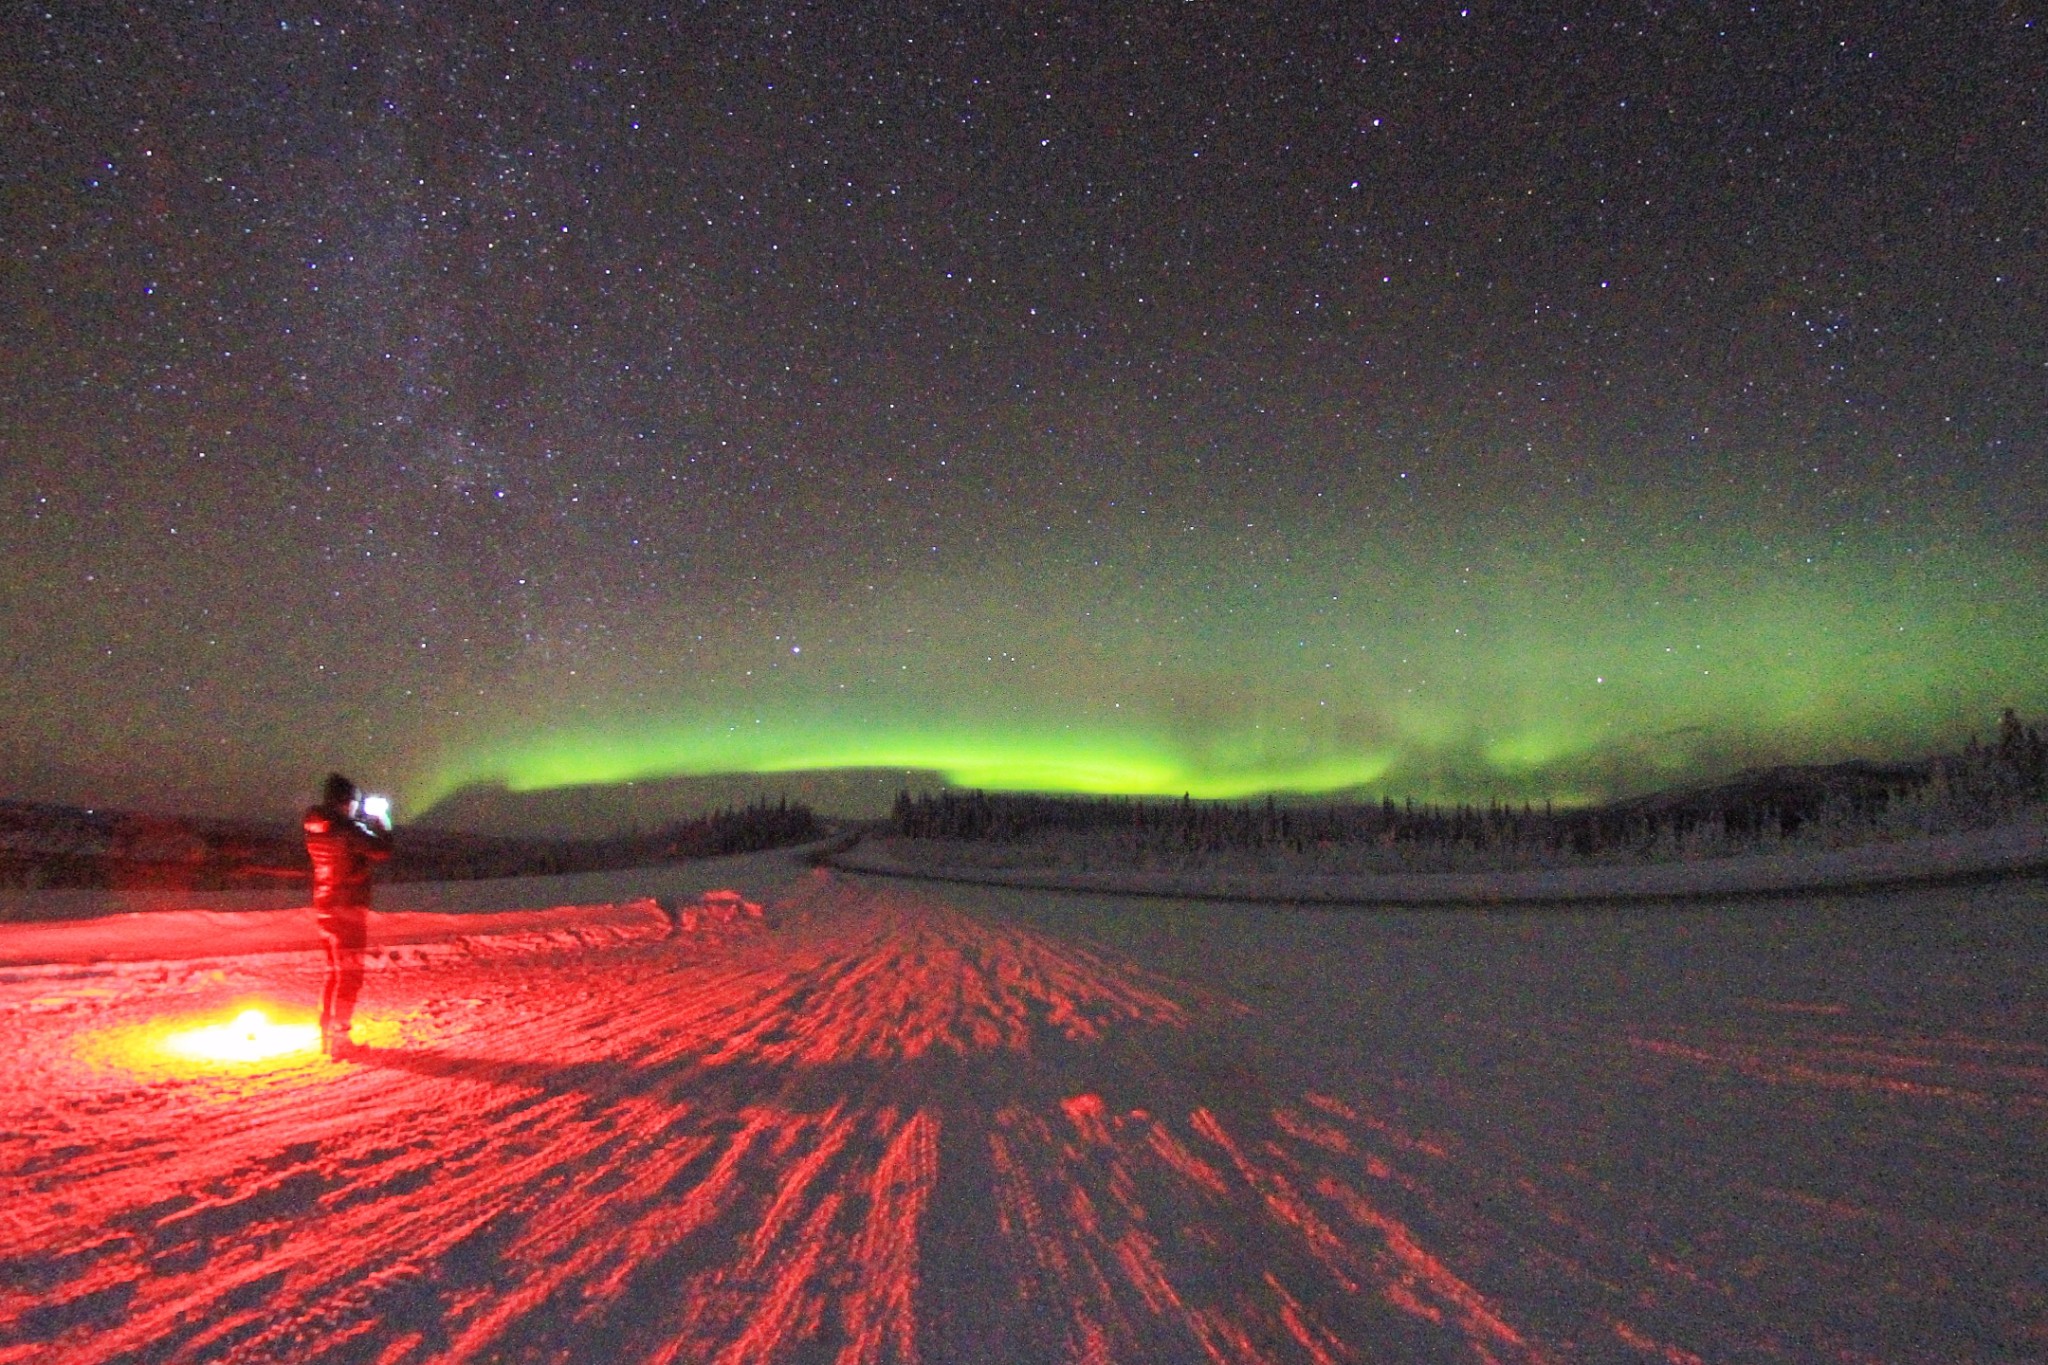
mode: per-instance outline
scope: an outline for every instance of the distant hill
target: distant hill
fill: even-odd
[[[198,817],[0,799],[0,887],[97,886],[124,888],[175,886],[181,889],[222,889],[276,886],[309,877],[303,838],[296,824]]]
[[[502,786],[481,784],[461,788],[425,810],[405,816],[411,826],[515,837],[606,837],[655,828],[709,810],[786,800],[837,819],[868,820],[885,817],[899,791],[918,793],[948,789],[945,778],[930,771],[897,769],[847,769],[768,774],[738,774],[660,779],[515,792]]]
[[[299,823],[186,817],[0,799],[0,888],[81,887],[194,891],[310,886],[310,867]],[[804,842],[823,832],[808,806],[777,801],[673,820],[645,832],[594,839],[492,835],[401,824],[393,857],[379,873],[385,881],[450,880],[587,871],[741,852]]]
[[[1612,803],[1603,809],[1605,813],[1697,821],[1719,818],[1732,829],[1767,811],[1784,827],[1793,830],[1832,810],[1868,816],[1933,780],[1934,760],[1883,763],[1857,760],[1827,765],[1788,765],[1744,771],[1719,782],[1666,790]]]

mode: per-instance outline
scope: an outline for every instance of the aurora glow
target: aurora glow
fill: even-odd
[[[1587,800],[1762,763],[1908,754],[1955,742],[2004,705],[2048,702],[2032,662],[2048,628],[2048,584],[1949,552],[1736,558],[1710,553],[1595,569],[1586,549],[1544,561],[1499,547],[1456,570],[1412,571],[1395,585],[1326,549],[1297,559],[1254,611],[1248,582],[1233,594],[1126,580],[1114,597],[1049,576],[1036,602],[992,591],[990,578],[785,630],[777,653],[720,645],[750,667],[677,673],[683,704],[574,725],[538,723],[557,694],[535,700],[536,724],[456,752],[423,786],[427,802],[466,782],[496,782],[516,791],[682,775],[858,768],[927,769],[964,788],[1235,798],[1272,792]],[[591,712],[615,682],[593,679]]]

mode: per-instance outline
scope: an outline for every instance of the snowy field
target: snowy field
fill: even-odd
[[[257,921],[178,911],[157,958],[102,962],[111,928],[0,925],[0,1013],[8,1040],[0,1118],[0,1361],[2012,1361],[2048,1359],[2048,888],[2040,879],[1859,896],[1494,911],[1300,909],[924,884],[811,870],[765,855],[606,885],[610,909],[383,922],[358,1031],[372,1046],[343,1063],[299,1051],[245,1061],[177,1053],[172,1040],[260,1004],[289,1024],[308,1016],[321,971],[290,911]]]

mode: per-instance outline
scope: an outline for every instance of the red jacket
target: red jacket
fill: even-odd
[[[393,841],[389,830],[375,829],[346,813],[321,804],[307,809],[303,821],[308,852],[312,861],[313,905],[317,914],[366,911],[371,899],[372,865],[389,857]]]

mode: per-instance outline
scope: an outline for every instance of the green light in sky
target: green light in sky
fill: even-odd
[[[857,768],[899,768],[936,772],[957,786],[1001,790],[1230,798],[1272,790],[1329,791],[1368,785],[1385,773],[1389,758],[1369,753],[1263,766],[1210,769],[1191,762],[1158,736],[1139,733],[1002,730],[933,732],[906,726],[818,725],[791,722],[649,728],[635,733],[559,733],[496,756],[482,771],[514,791],[665,777],[740,772],[772,773]],[[482,773],[437,780],[430,800]]]
[[[1752,551],[1740,540],[1666,549],[1657,563],[1630,568],[1571,548],[1546,558],[1509,542],[1452,558],[1477,571],[1449,573],[1359,559],[1351,546],[1308,547],[1287,569],[1215,588],[1194,568],[1110,578],[1050,570],[1027,586],[992,570],[982,582],[901,583],[890,594],[782,620],[773,646],[739,633],[669,659],[655,630],[644,648],[665,662],[663,686],[649,688],[644,661],[582,670],[571,689],[538,674],[495,728],[449,737],[439,762],[406,793],[416,809],[469,782],[527,790],[664,777],[863,768],[928,770],[964,788],[1229,798],[1267,793],[1380,793],[1442,799],[1601,797],[1764,763],[1907,755],[1950,744],[2008,704],[2035,711],[2047,702],[2048,589],[2037,566],[1953,552],[1940,561],[1874,544],[1827,559]]]

